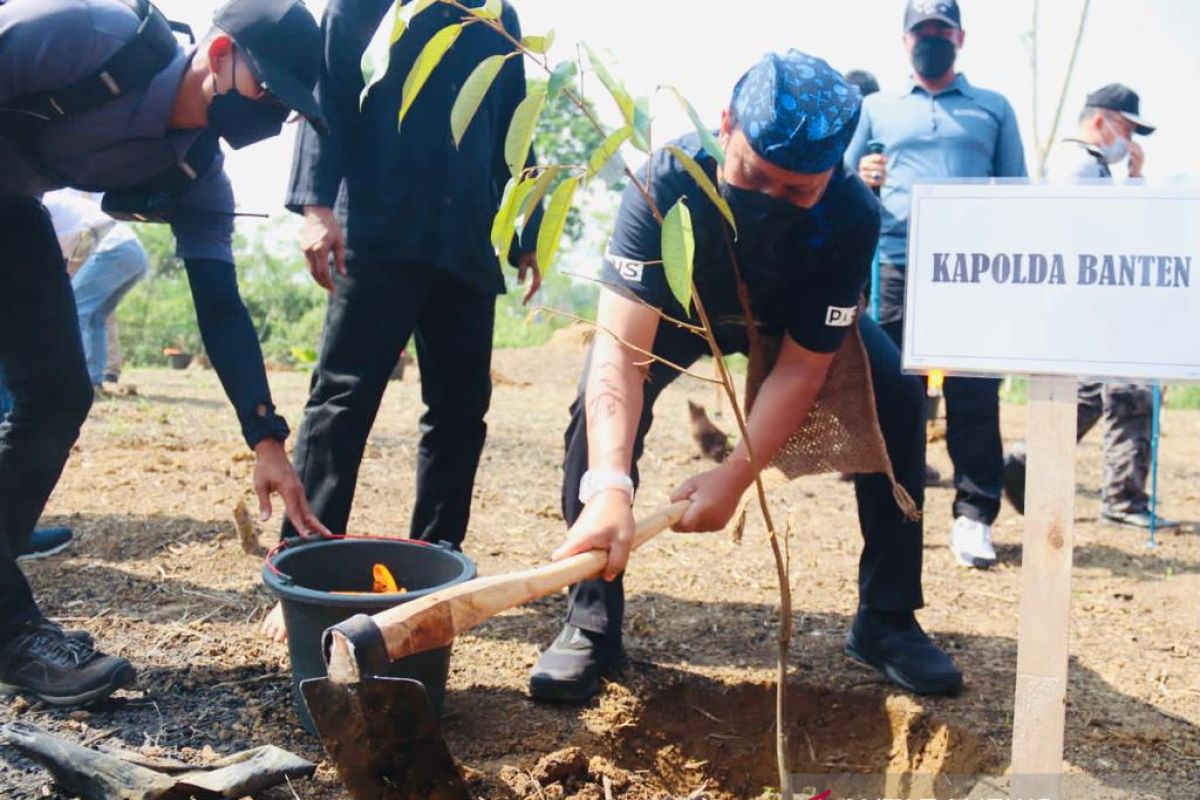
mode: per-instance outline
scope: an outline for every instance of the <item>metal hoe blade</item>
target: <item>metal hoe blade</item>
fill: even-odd
[[[322,678],[302,681],[301,690],[325,748],[353,800],[466,800],[468,796],[465,784],[442,736],[439,722],[421,682],[408,679],[365,677],[359,683],[345,684]]]

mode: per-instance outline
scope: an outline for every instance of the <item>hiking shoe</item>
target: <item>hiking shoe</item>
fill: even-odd
[[[1011,453],[1005,456],[1002,478],[1002,485],[1004,494],[1017,512],[1023,515],[1025,512],[1026,462],[1023,454]]]
[[[957,695],[963,687],[962,673],[947,654],[937,647],[920,626],[912,612],[883,611],[861,608],[855,618],[844,648],[845,655],[854,661],[878,670],[893,683],[917,695]]]
[[[997,558],[991,542],[991,526],[964,516],[958,516],[951,529],[949,545],[957,563],[962,566],[980,569],[987,569],[995,563]]]
[[[58,625],[45,621],[12,641],[0,651],[0,684],[10,690],[26,691],[53,705],[83,705],[103,699],[119,689],[131,685],[136,677],[135,670],[127,660],[95,651],[89,636],[68,635]]]
[[[1101,513],[1101,519],[1110,524],[1145,530],[1149,530],[1151,521],[1150,511],[1117,511],[1105,509]],[[1155,521],[1155,529],[1174,529],[1180,527],[1180,522],[1159,516]]]
[[[73,539],[73,533],[71,529],[66,527],[35,528],[24,550],[18,557],[17,561],[24,561],[42,558],[56,554],[68,547]]]
[[[611,673],[624,660],[619,638],[588,632],[567,623],[552,644],[539,658],[530,675],[529,692],[532,698],[540,701],[582,703],[589,700],[599,692],[602,678]]]

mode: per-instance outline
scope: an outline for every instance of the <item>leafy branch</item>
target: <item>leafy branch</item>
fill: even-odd
[[[462,140],[487,93],[510,57],[523,56],[550,75],[546,89],[530,92],[516,108],[506,136],[504,156],[512,174],[490,232],[493,245],[503,256],[516,231],[519,218],[527,225],[548,193],[549,200],[536,244],[539,268],[550,270],[578,187],[596,178],[627,143],[650,156],[652,149],[650,98],[633,98],[593,50],[583,45],[590,67],[616,104],[625,125],[610,133],[582,94],[583,68],[574,60],[552,65],[547,55],[554,35],[516,37],[503,25],[503,0],[487,0],[480,5],[456,0],[395,0],[363,55],[364,87],[362,101],[387,72],[390,49],[403,35],[414,17],[439,2],[459,11],[462,20],[444,26],[426,42],[405,79],[398,119],[399,126],[439,62],[468,25],[485,25],[512,45],[512,52],[483,59],[462,86],[451,111],[451,131],[456,145]],[[649,165],[643,179],[625,164],[622,169],[662,229],[663,270],[672,293],[687,314],[693,307],[700,325],[668,319],[705,340],[717,366],[717,378],[703,377],[620,339],[613,332],[589,322],[635,352],[687,375],[721,386],[731,405],[751,466],[755,463],[746,419],[710,319],[693,281],[695,240],[686,196],[663,214],[653,195]],[[787,531],[781,538],[774,524],[759,469],[754,470],[755,490],[775,562],[780,594],[780,628],[777,658],[776,743],[781,792],[785,800],[792,798],[788,751],[786,708],[788,654],[792,633],[792,613]],[[548,101],[561,92],[604,138],[585,168],[581,165],[526,166],[536,127]],[[681,149],[669,145],[668,149],[737,234],[734,216],[706,171]],[[679,90],[669,87],[694,123],[705,149],[720,165],[725,161],[719,143]],[[548,308],[549,312],[583,322],[587,320]],[[550,192],[551,184],[563,174],[568,175]],[[754,337],[753,319],[747,319],[750,335]],[[577,77],[582,82],[578,90],[571,84]]]

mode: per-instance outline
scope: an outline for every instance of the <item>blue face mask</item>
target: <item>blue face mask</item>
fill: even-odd
[[[229,90],[222,94],[215,94],[208,111],[208,127],[228,142],[231,147],[238,149],[278,135],[289,112],[285,107],[276,104],[269,99],[255,100],[244,96],[236,90],[237,58],[235,50],[234,56],[233,77]]]

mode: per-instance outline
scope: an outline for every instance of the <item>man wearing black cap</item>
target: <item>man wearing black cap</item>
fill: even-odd
[[[923,495],[924,399],[919,380],[901,373],[897,348],[871,319],[855,320],[879,228],[878,202],[841,159],[859,115],[861,95],[824,61],[793,51],[768,54],[739,80],[719,130],[725,161],[720,167],[694,133],[673,143],[716,179],[738,225],[735,243],[721,213],[670,150],[656,151],[651,160],[653,206],[662,214],[685,197],[695,232],[694,282],[724,352],[747,352],[749,334],[738,292],[741,276],[759,332],[783,337],[779,357],[760,388],[748,420],[754,463],[743,443],[719,466],[686,480],[672,497],[692,501],[677,529],[695,532],[723,529],[755,476],[802,424],[851,325],[858,324],[869,356],[880,426],[897,480],[919,504]],[[610,551],[604,576],[572,587],[566,625],[532,670],[529,693],[538,700],[583,701],[598,692],[601,676],[621,662],[624,595],[621,579],[634,529],[632,506],[639,458],[657,397],[679,372],[709,352],[703,338],[662,319],[656,309],[675,319],[697,321],[673,296],[662,269],[661,231],[654,210],[636,187],[626,188],[604,264],[595,338],[567,432],[562,502],[571,530],[556,559],[596,547]],[[860,564],[860,606],[846,643],[846,654],[877,669],[900,686],[918,693],[955,693],[961,688],[962,674],[922,631],[912,612],[921,606],[922,525],[905,517],[893,499],[893,486],[884,474],[855,476],[865,546]],[[676,366],[658,362],[644,368],[646,351]]]
[[[846,166],[879,192],[883,211],[880,241],[880,323],[898,344],[902,336],[910,188],[914,183],[959,178],[1023,178],[1027,175],[1021,139],[1013,110],[1003,95],[973,86],[953,67],[965,37],[956,0],[910,0],[905,11],[903,42],[914,70],[910,84],[901,92],[880,92],[867,99],[856,134],[846,153]],[[946,444],[954,467],[954,521],[948,538],[953,557],[962,566],[986,568],[997,560],[991,541],[991,527],[1000,509],[1003,454],[999,423],[999,379],[948,378],[943,386],[947,416]],[[870,154],[869,144],[876,139],[886,146],[883,154]]]
[[[67,186],[105,193],[103,209],[120,218],[170,222],[186,267],[206,350],[237,412],[245,440],[257,455],[255,481],[264,520],[270,513],[270,493],[282,495],[288,517],[305,531],[325,530],[312,515],[282,445],[289,429],[272,404],[257,337],[238,292],[232,249],[234,200],[217,137],[238,148],[276,135],[291,110],[321,120],[312,91],[318,69],[320,37],[314,20],[299,0],[233,0],[216,12],[215,27],[200,47],[186,51],[174,37],[171,24],[146,0],[8,0],[0,3],[0,282],[0,366],[7,375],[15,406],[0,428],[0,682],[32,693],[52,704],[92,703],[135,680],[128,661],[97,652],[85,631],[67,633],[42,616],[16,563],[62,471],[93,399],[69,279],[50,219],[39,198],[44,192]]]
[[[1076,435],[1080,440],[1103,418],[1105,477],[1101,492],[1102,503],[1101,518],[1111,524],[1146,530],[1151,526],[1150,500],[1146,487],[1150,466],[1152,428],[1153,390],[1147,383],[1086,383],[1080,385]],[[1144,154],[1133,135],[1149,136],[1155,129],[1140,116],[1139,95],[1122,84],[1110,84],[1089,95],[1080,116],[1078,132],[1057,145],[1047,164],[1046,180],[1069,183],[1112,178],[1111,166],[1128,160],[1127,174],[1130,179],[1141,180]],[[1005,458],[1004,491],[1019,513],[1024,511],[1025,479],[1025,451],[1022,443]],[[1178,522],[1156,517],[1155,526],[1164,528],[1177,527]]]

